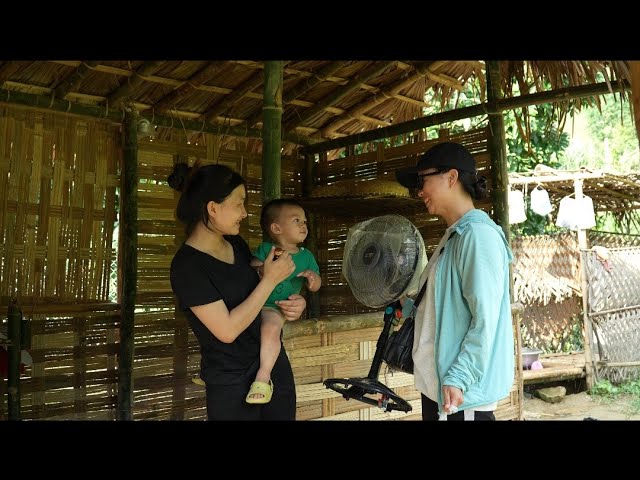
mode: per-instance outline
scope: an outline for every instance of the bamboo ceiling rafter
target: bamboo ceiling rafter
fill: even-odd
[[[632,63],[627,61],[501,61],[501,67],[509,79],[522,77],[521,87],[532,93],[509,91],[504,99],[487,103],[483,96],[486,89],[481,61],[441,61],[441,68],[430,67],[422,78],[414,75],[424,62],[396,61],[393,66],[366,80],[366,71],[388,63],[380,60],[365,60],[329,62],[325,60],[296,60],[285,66],[282,96],[286,131],[296,131],[291,137],[303,140],[304,144],[316,144],[322,138],[332,138],[321,146],[313,146],[310,151],[375,140],[381,136],[394,136],[441,122],[481,115],[538,103],[575,104],[580,108],[580,99],[589,104],[607,91],[622,91],[619,87],[631,78]],[[231,126],[229,135],[253,138],[260,124],[262,92],[258,83],[246,86],[264,66],[262,62],[229,60],[221,62],[194,60],[165,63],[162,70],[147,70],[154,62],[122,59],[90,62],[72,61],[0,62],[0,79],[4,79],[2,102],[30,104],[44,109],[62,93],[67,112],[82,112],[87,105],[102,106],[102,115],[115,118],[122,113],[117,105],[120,99],[129,99],[137,110],[153,110],[154,116],[164,111],[171,127],[179,118],[203,125],[203,117],[207,118],[214,131]],[[418,114],[425,105],[423,93],[430,89],[441,90],[443,96],[452,96],[474,75],[479,79],[481,104],[399,123]],[[17,95],[17,102],[11,97],[17,93],[46,97],[49,103],[43,106],[43,98],[33,101]],[[542,92],[535,90],[549,84],[553,88]],[[592,82],[601,74],[606,77],[598,84]],[[406,88],[397,89],[406,80]],[[220,64],[219,70],[209,65]]]
[[[352,80],[342,87],[338,88],[315,106],[305,112],[296,119],[289,122],[282,127],[283,132],[289,132],[295,129],[297,126],[302,125],[310,119],[314,117],[325,109],[325,107],[333,105],[351,93],[361,88],[361,86],[369,80],[379,75],[396,62],[393,61],[374,63],[358,74],[354,76]]]
[[[285,68],[284,73],[307,78],[316,75],[312,72],[289,68]],[[410,103],[420,106],[428,106],[424,102],[401,95],[396,95],[395,98],[406,103]],[[349,80],[341,77],[333,76],[329,76],[324,79],[324,81],[336,83],[339,85],[346,85]],[[235,61],[234,63],[255,68],[263,68],[262,64],[260,64],[254,61]],[[380,88],[363,83],[360,88],[377,94]],[[399,69],[406,70],[411,70],[412,66],[403,62],[397,61],[396,63]],[[294,100],[289,103],[296,105],[298,100]],[[330,111],[329,106],[326,111]],[[344,62],[345,65],[350,62]]]
[[[283,105],[290,103],[323,81],[330,77],[344,66],[348,62],[340,61],[330,63],[322,68],[307,80],[302,80],[294,87],[285,94],[283,94]],[[262,116],[262,106],[259,106],[254,113],[249,114],[247,122],[247,126],[251,127],[260,121]]]
[[[134,91],[144,82],[149,75],[152,75],[162,67],[167,62],[163,61],[146,61],[134,72],[132,76],[127,78],[114,92],[110,94],[106,100],[106,104],[115,108]]]
[[[431,69],[436,70],[443,62],[424,62],[417,65],[415,71],[407,77],[403,77],[398,80],[385,89],[376,94],[372,97],[361,102],[337,118],[322,130],[322,136],[328,137],[345,124],[363,114],[378,105],[392,98],[402,90],[412,84],[418,79],[426,74]]]
[[[145,74],[144,81],[171,86],[179,90],[184,94],[194,89],[196,90],[227,95],[235,93],[233,89],[211,85],[204,85],[204,80],[197,82],[190,79],[185,81]],[[134,76],[135,72],[128,70],[101,64],[97,62],[84,62],[88,69],[94,71],[128,77]],[[361,114],[357,119],[378,126],[390,126],[389,122]],[[286,73],[297,75],[308,78],[317,75],[312,72],[284,68]],[[53,63],[78,68],[84,63],[79,61],[49,61]],[[262,64],[250,61],[237,61],[233,63],[258,69],[262,69]],[[340,77],[333,77],[329,75],[324,80],[344,85],[348,84],[348,80]],[[404,102],[425,106],[423,102],[400,95],[394,97]],[[298,106],[311,107],[316,104],[293,98],[289,103]],[[262,93],[249,91],[242,96],[262,100]],[[93,98],[103,101],[105,97],[93,96],[72,92],[67,92],[82,98],[88,99]],[[324,110],[340,115],[344,113],[343,109],[327,106]],[[380,89],[364,83],[359,88],[377,93]],[[154,105],[147,107],[160,111],[169,109],[169,99],[166,106],[159,108]],[[191,112],[181,111],[176,111],[179,116],[192,117]],[[22,90],[27,93],[34,87],[30,86]],[[406,64],[402,64],[404,70],[410,66]],[[225,104],[232,103],[229,99],[225,99]],[[259,118],[261,111],[253,116]],[[318,131],[317,127],[313,128],[313,132]],[[141,102],[133,102],[143,106]],[[344,65],[349,62],[340,62]],[[308,129],[307,127],[295,127],[300,128]],[[186,85],[191,84],[192,89]],[[255,125],[257,120],[250,125]],[[113,102],[109,100],[109,106]],[[19,82],[13,84],[18,86]],[[169,95],[175,94],[172,91]]]
[[[182,99],[194,90],[198,89],[203,83],[209,80],[218,72],[225,62],[221,61],[214,61],[207,64],[178,87],[161,98],[151,106],[154,110],[162,112],[172,108]]]
[[[69,92],[79,86],[82,81],[94,66],[100,62],[94,61],[89,61],[87,62],[82,62],[67,78],[63,79],[57,87],[53,91],[53,95],[55,98],[64,99]]]
[[[209,122],[223,112],[233,105],[236,101],[240,99],[262,84],[264,80],[264,71],[260,70],[253,75],[250,79],[245,82],[237,89],[232,92],[202,115],[205,122]]]

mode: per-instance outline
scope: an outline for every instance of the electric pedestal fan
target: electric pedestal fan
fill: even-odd
[[[325,386],[341,394],[347,401],[351,398],[379,407],[386,411],[398,410],[408,412],[412,410],[411,405],[378,380],[378,376],[383,359],[383,353],[389,336],[401,315],[401,306],[399,300],[403,295],[413,295],[418,289],[420,276],[426,262],[424,243],[421,234],[410,221],[400,215],[385,215],[361,222],[349,229],[344,251],[342,272],[357,300],[368,307],[377,308],[385,306],[383,329],[378,339],[375,354],[367,377],[357,378],[336,378],[328,379],[323,382]]]

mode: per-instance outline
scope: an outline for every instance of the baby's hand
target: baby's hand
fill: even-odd
[[[314,292],[320,288],[321,284],[321,279],[319,275],[312,270],[308,269],[301,272],[296,276],[301,277],[305,277],[307,280],[307,287],[309,291]]]

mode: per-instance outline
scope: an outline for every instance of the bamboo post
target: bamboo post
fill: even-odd
[[[173,380],[171,411],[171,420],[185,420],[186,392],[186,385],[192,381],[188,378],[188,361],[189,325],[187,319],[179,305],[178,299],[174,295],[175,314],[176,324],[174,328],[173,359]],[[176,251],[185,239],[183,231],[174,237],[174,244]],[[189,162],[188,156],[178,154],[174,156],[174,164]],[[173,189],[173,196],[176,206],[181,194]]]
[[[283,61],[266,61],[264,71],[264,94],[262,135],[263,141],[262,168],[262,190],[263,204],[281,196],[281,139],[282,127],[281,123],[283,107],[282,102],[283,76]]]
[[[591,342],[593,337],[593,328],[590,317],[588,314],[588,283],[586,275],[584,256],[588,247],[587,245],[586,230],[579,228],[577,232],[580,255],[580,268],[583,312],[583,330],[585,357],[585,368],[587,389],[591,389],[594,383],[594,361],[592,354]],[[583,178],[575,178],[574,183],[575,200],[581,200],[583,197]]]
[[[137,286],[137,226],[138,204],[137,199],[138,191],[138,158],[137,121],[139,117],[135,110],[126,111],[123,127],[124,136],[122,176],[121,225],[120,229],[122,257],[122,289],[121,294],[122,314],[120,332],[120,350],[118,372],[118,420],[132,420],[132,401],[133,379],[132,373],[134,353],[134,327]]]
[[[315,155],[305,155],[305,164],[303,180],[303,198],[310,198],[313,187],[315,176]],[[308,249],[314,256],[317,259],[318,250],[317,245],[318,231],[315,213],[310,211],[306,211],[308,234],[306,244]],[[307,307],[308,316],[311,318],[318,318],[320,315],[320,292],[308,292],[309,303]]]
[[[491,112],[498,109],[490,109],[489,122],[491,133],[488,140],[488,147],[492,162],[493,183],[492,194],[492,200],[494,212],[494,219],[502,228],[507,240],[510,245],[510,227],[508,215],[508,193],[509,187],[504,120],[502,112]],[[486,63],[487,75],[487,87],[488,103],[492,104],[502,99],[501,80],[498,61],[488,59]]]
[[[14,300],[8,307],[8,350],[8,420],[20,420],[20,377],[21,339],[21,333],[22,313]]]

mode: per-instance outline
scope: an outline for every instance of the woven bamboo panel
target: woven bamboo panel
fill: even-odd
[[[576,335],[582,327],[582,302],[579,249],[575,233],[563,232],[563,233],[538,236],[518,237],[512,240],[514,283],[514,298],[526,307],[524,311],[522,333],[524,345],[541,349],[550,353],[558,353],[573,349]],[[640,246],[640,236],[592,231],[588,231],[589,244],[605,246],[611,248],[635,245]]]
[[[115,369],[119,322],[118,306],[104,310],[109,294],[110,268],[116,257],[113,245],[113,231],[116,218],[116,191],[119,183],[120,138],[117,128],[109,123],[55,113],[2,106],[0,110],[0,293],[0,321],[4,324],[9,300],[16,298],[25,318],[31,326],[31,346],[32,366],[27,366],[21,379],[21,415],[25,419],[58,418],[112,418],[117,384]]]
[[[602,260],[592,251],[582,252],[588,286],[588,314],[593,323],[597,344],[598,359],[607,362],[640,362],[640,247],[610,248],[608,259]],[[640,377],[640,366],[612,367],[600,368],[597,373],[599,377],[617,382]]]
[[[560,301],[552,301],[546,304],[533,301],[527,304],[524,310],[522,321],[522,341],[524,346],[541,349],[546,352],[557,353],[575,350],[575,335],[581,335],[582,321],[582,298],[576,295]]]
[[[577,241],[574,234],[570,233],[561,234],[518,237],[512,240],[512,248],[514,255],[513,269],[514,295],[516,300],[526,305],[539,302],[545,305],[552,301],[561,301],[572,296],[581,289],[580,264]]]

